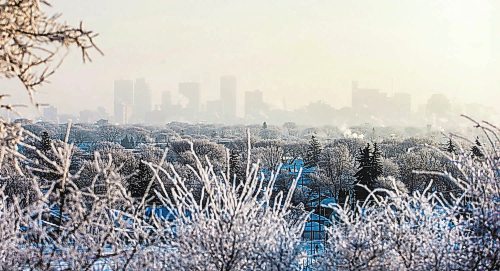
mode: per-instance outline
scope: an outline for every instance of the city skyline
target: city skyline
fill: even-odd
[[[165,99],[171,105],[177,106],[176,110],[182,108],[189,100],[188,96],[194,93],[183,95],[180,89],[182,85],[187,85],[187,88],[196,88],[198,99],[196,107],[200,109],[198,112],[205,112],[210,111],[210,107],[216,107],[221,113],[224,99],[221,99],[222,91],[222,81],[228,77],[235,81],[234,83],[236,88],[236,76],[232,75],[221,75],[219,78],[219,85],[215,91],[208,90],[219,94],[207,98],[205,94],[208,88],[199,82],[193,81],[178,82],[176,89],[161,92],[160,96],[156,95],[152,95],[156,90],[150,87],[149,80],[143,77],[132,79],[117,79],[113,81],[114,88],[111,90],[113,99],[112,103],[97,106],[93,108],[88,108],[73,111],[61,110],[61,107],[54,104],[49,104],[40,110],[38,116],[43,118],[44,114],[45,108],[57,108],[58,112],[65,116],[64,119],[72,118],[76,120],[76,116],[83,112],[89,116],[107,116],[108,119],[114,120],[117,113],[117,106],[115,98],[116,84],[128,84],[129,91],[128,106],[128,119],[136,123],[142,123],[145,118],[139,117],[131,112],[137,112],[138,105],[133,102],[138,98],[137,94],[134,90],[138,82],[147,93],[148,101],[142,101],[142,115],[149,111],[160,109],[165,106]],[[247,95],[252,93],[259,92],[260,99],[262,99],[267,110],[278,110],[287,112],[300,110],[312,104],[321,103],[338,110],[353,107],[353,97],[352,92],[355,87],[354,85],[361,86],[360,90],[370,91],[386,97],[384,98],[396,98],[399,94],[399,99],[406,95],[412,96],[409,107],[412,108],[412,114],[422,110],[429,98],[434,95],[443,95],[443,92],[432,92],[421,101],[416,101],[410,93],[393,89],[389,90],[379,88],[368,85],[359,80],[351,80],[350,85],[348,102],[340,107],[328,102],[323,99],[314,100],[300,107],[292,108],[286,106],[286,96],[281,100],[281,104],[272,100],[266,99],[265,91],[261,89],[235,90],[231,101],[236,100],[236,102],[229,104],[235,108],[228,109],[230,111],[234,110],[241,123],[242,119],[249,120],[246,116],[245,100]],[[478,107],[483,107],[478,103],[467,101],[459,100],[455,97],[445,95],[453,104],[457,104]],[[490,106],[484,106],[480,111],[487,111],[494,108]],[[493,117],[499,117],[499,111],[494,111]],[[95,108],[99,108],[100,114],[96,113]],[[470,112],[470,111],[457,112],[458,114]],[[37,111],[33,114],[37,118]],[[180,118],[179,120],[186,120],[186,118]],[[103,115],[104,110],[108,115]],[[190,116],[187,119],[193,120]],[[123,123],[121,120],[116,123]],[[89,117],[83,117],[84,120]]]
[[[204,122],[235,124],[257,124],[265,121],[276,124],[292,121],[301,124],[324,125],[350,125],[364,123],[386,126],[396,125],[403,126],[420,126],[428,124],[443,124],[462,113],[469,114],[473,112],[476,116],[493,118],[499,114],[494,109],[471,103],[460,104],[454,103],[445,95],[438,93],[430,95],[424,103],[413,105],[411,93],[395,92],[390,94],[386,91],[365,85],[355,80],[351,82],[351,104],[340,108],[331,105],[320,100],[306,105],[297,109],[284,109],[271,106],[261,90],[238,90],[238,78],[233,75],[221,75],[219,79],[219,98],[207,100],[200,97],[205,87],[198,82],[179,82],[177,91],[166,91],[162,93],[162,99],[154,100],[151,96],[152,91],[146,78],[140,78],[133,80],[114,80],[114,102],[112,114],[108,115],[102,107],[96,111],[88,110],[81,111],[79,115],[61,114],[60,118],[54,117],[59,110],[53,106],[44,108],[42,119],[54,122],[70,119],[79,122],[94,122],[100,119],[106,119],[117,124],[132,124],[136,123],[151,124],[163,124],[174,121],[189,122],[193,123]],[[238,114],[234,102],[238,97],[242,99],[240,109],[242,113]],[[171,94],[184,96],[183,100],[172,101]],[[232,105],[224,108],[225,104]]]
[[[238,77],[238,89],[246,90],[260,89],[267,101],[277,108],[297,109],[319,100],[339,108],[350,104],[351,80],[358,80],[364,85],[391,92],[407,92],[412,94],[415,104],[424,102],[432,93],[442,93],[454,100],[494,106],[495,101],[500,100],[500,87],[498,83],[500,45],[498,28],[500,21],[498,1],[488,0],[473,1],[469,0],[447,1],[443,0],[401,1],[388,0],[372,1],[313,1],[307,4],[302,1],[276,1],[271,5],[266,1],[170,1],[151,0],[150,4],[144,6],[134,2],[87,0],[75,5],[69,2],[62,2],[47,11],[51,13],[65,11],[62,19],[77,23],[85,17],[85,25],[97,30],[100,35],[96,40],[106,57],[94,57],[93,62],[82,65],[78,54],[69,54],[59,73],[50,78],[51,84],[40,86],[36,96],[41,103],[51,103],[63,113],[101,106],[112,112],[113,96],[111,91],[114,79],[147,78],[151,88],[153,99],[160,99],[163,91],[176,91],[178,82],[198,81],[203,87],[202,99],[216,99],[218,95],[219,75],[232,74]],[[14,82],[6,82],[3,89],[17,93],[23,88]],[[21,97],[12,103],[26,103],[26,95],[12,95]],[[64,94],[70,90],[75,99],[66,99]],[[173,102],[180,98],[172,95]]]

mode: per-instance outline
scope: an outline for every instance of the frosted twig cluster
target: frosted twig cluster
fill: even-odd
[[[191,169],[201,189],[201,198],[194,194],[194,190],[176,171],[174,166],[165,161],[166,153],[160,161],[154,164],[143,160],[154,173],[146,190],[151,190],[156,181],[159,188],[154,190],[162,204],[158,206],[149,204],[146,199],[148,193],[141,199],[132,198],[123,185],[128,177],[121,174],[121,166],[115,163],[112,156],[102,156],[96,152],[92,164],[84,163],[82,168],[72,170],[74,145],[63,142],[58,144],[51,143],[47,151],[35,149],[39,159],[21,160],[27,165],[26,176],[33,194],[28,200],[23,194],[7,193],[3,185],[0,194],[0,269],[51,270],[286,270],[301,269],[300,241],[306,214],[302,214],[299,219],[289,220],[291,209],[290,202],[297,180],[292,183],[288,194],[279,193],[273,196],[276,176],[272,176],[264,181],[257,164],[248,164],[246,180],[237,182],[230,171],[218,174],[208,160],[203,165],[192,148],[192,155],[196,165]],[[88,186],[81,188],[77,185],[86,166],[91,166],[93,175]],[[168,192],[163,178],[167,178],[174,185]]]
[[[393,190],[375,189],[367,200],[358,204],[354,210],[347,206],[337,206],[336,211],[339,224],[330,228],[326,251],[317,261],[318,268],[322,270],[485,270],[498,270],[500,261],[500,194],[499,186],[500,160],[498,148],[498,129],[492,125],[475,123],[490,139],[490,146],[482,150],[486,157],[480,159],[465,153],[448,157],[460,171],[462,178],[458,178],[448,173],[438,172],[418,172],[429,176],[433,175],[446,178],[457,185],[463,193],[456,193],[444,198],[439,194],[429,191],[433,181],[428,182],[427,189],[421,193],[417,191],[410,195],[400,191],[394,181]],[[381,191],[384,196],[379,196]]]
[[[49,1],[39,0],[0,0],[0,76],[8,78],[18,78],[28,91],[32,100],[35,88],[47,80],[55,71],[63,59],[59,53],[63,49],[75,46],[81,50],[83,61],[91,61],[89,50],[94,49],[101,53],[94,41],[97,34],[85,28],[82,23],[75,27],[58,21],[60,14],[49,16],[44,10],[50,6]]]

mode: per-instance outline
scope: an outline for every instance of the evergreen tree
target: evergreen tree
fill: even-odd
[[[130,142],[127,134],[121,141],[120,144],[125,148],[129,148],[130,144]]]
[[[150,182],[154,175],[152,171],[149,166],[141,161],[139,161],[136,174],[131,178],[128,187],[129,192],[130,192],[132,197],[138,198],[142,198],[145,194],[148,186]],[[155,187],[154,182],[148,194],[150,195],[154,195],[154,191]]]
[[[366,147],[362,149],[360,148],[358,156],[357,155],[356,160],[358,163],[358,170],[355,174],[354,176],[360,184],[367,185],[370,183],[371,179],[372,169],[371,170],[372,164],[372,160],[370,152],[370,147],[368,143]]]
[[[377,145],[377,143],[374,143],[374,146],[372,154],[370,160],[371,169],[370,176],[372,181],[376,179],[382,175],[383,173],[383,168],[381,160],[381,153]]]
[[[229,170],[230,174],[229,179],[232,184],[234,180],[234,185],[237,186],[242,182],[244,182],[246,177],[241,166],[241,162],[239,153],[235,150],[231,150],[230,154],[229,165]]]
[[[368,143],[365,148],[359,150],[359,153],[356,159],[358,163],[358,170],[354,176],[357,180],[357,184],[364,185],[371,189],[372,189],[372,174],[373,172],[372,167],[372,163],[373,163],[370,151],[370,146]],[[365,200],[369,193],[364,187],[356,186],[355,185],[356,197],[359,200]]]
[[[456,148],[451,138],[449,138],[447,143],[445,147],[445,151],[450,152],[448,153],[454,154],[456,152]]]
[[[314,135],[312,135],[310,140],[308,149],[304,160],[304,166],[308,168],[314,167],[318,166],[320,159],[321,151],[321,146],[319,142]]]
[[[472,147],[471,151],[473,155],[474,156],[478,158],[483,158],[484,156],[484,155],[481,150],[482,148],[482,144],[480,142],[478,136],[475,141],[475,145]]]

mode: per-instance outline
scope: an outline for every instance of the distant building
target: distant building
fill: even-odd
[[[146,82],[144,78],[136,79],[134,86],[134,96],[133,111],[134,121],[139,122],[145,122],[146,114],[152,110],[152,94],[151,90],[149,86]]]
[[[48,122],[57,123],[58,123],[58,112],[57,108],[53,106],[51,106],[43,108],[43,120]]]
[[[375,122],[380,125],[389,125],[408,124],[411,114],[411,95],[407,93],[395,93],[391,97],[377,89],[365,88],[360,88],[357,81],[352,81],[352,110],[356,117],[357,116],[359,121],[364,121]]]
[[[265,117],[267,109],[267,105],[264,103],[263,99],[263,95],[262,91],[258,90],[254,90],[256,91],[247,91],[245,94],[245,117],[247,120],[254,121],[259,121],[263,119]]]
[[[161,110],[163,111],[167,111],[171,108],[172,104],[172,102],[171,93],[168,91],[164,91],[163,93],[162,91],[161,102]]]
[[[359,88],[357,80],[352,83],[352,108],[357,112],[363,114],[371,114],[378,110],[382,107],[387,104],[388,100],[387,94],[381,92],[377,89]]]
[[[114,85],[114,114],[115,122],[121,124],[125,124],[129,123],[132,112],[132,108],[134,104],[134,86],[133,81],[129,80],[115,80]]]
[[[201,94],[200,93],[200,87],[199,83],[193,82],[184,82],[179,84],[179,93],[185,97],[188,101],[184,109],[185,113],[185,117],[189,120],[196,120],[199,118]]]
[[[232,76],[222,76],[220,79],[220,113],[222,120],[230,122],[236,118],[237,98],[237,84],[236,77]]]

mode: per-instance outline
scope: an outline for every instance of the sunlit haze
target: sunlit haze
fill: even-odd
[[[95,110],[99,106],[104,107],[109,114],[113,115],[113,89],[115,80],[144,78],[152,90],[152,106],[161,105],[161,93],[169,90],[172,94],[172,103],[187,103],[178,92],[179,82],[196,82],[200,84],[202,106],[219,97],[219,81],[221,76],[233,75],[237,81],[238,115],[242,116],[245,91],[262,90],[265,103],[276,109],[296,110],[312,102],[322,101],[338,109],[351,106],[352,81],[358,81],[360,87],[378,89],[391,95],[398,92],[411,93],[412,111],[417,111],[433,93],[443,93],[454,103],[480,103],[494,108],[500,98],[499,63],[500,2],[492,0],[449,0],[307,1],[286,0],[276,1],[184,1],[149,0],[145,1],[101,0],[57,1],[48,12],[52,13],[62,12],[64,19],[73,24],[83,20],[86,26],[100,34],[97,43],[106,56],[94,54],[92,63],[82,64],[79,53],[69,54],[61,69],[39,90],[38,99],[57,107],[60,113],[76,114],[83,109]],[[16,82],[3,80],[2,84],[12,92],[24,91]]]

